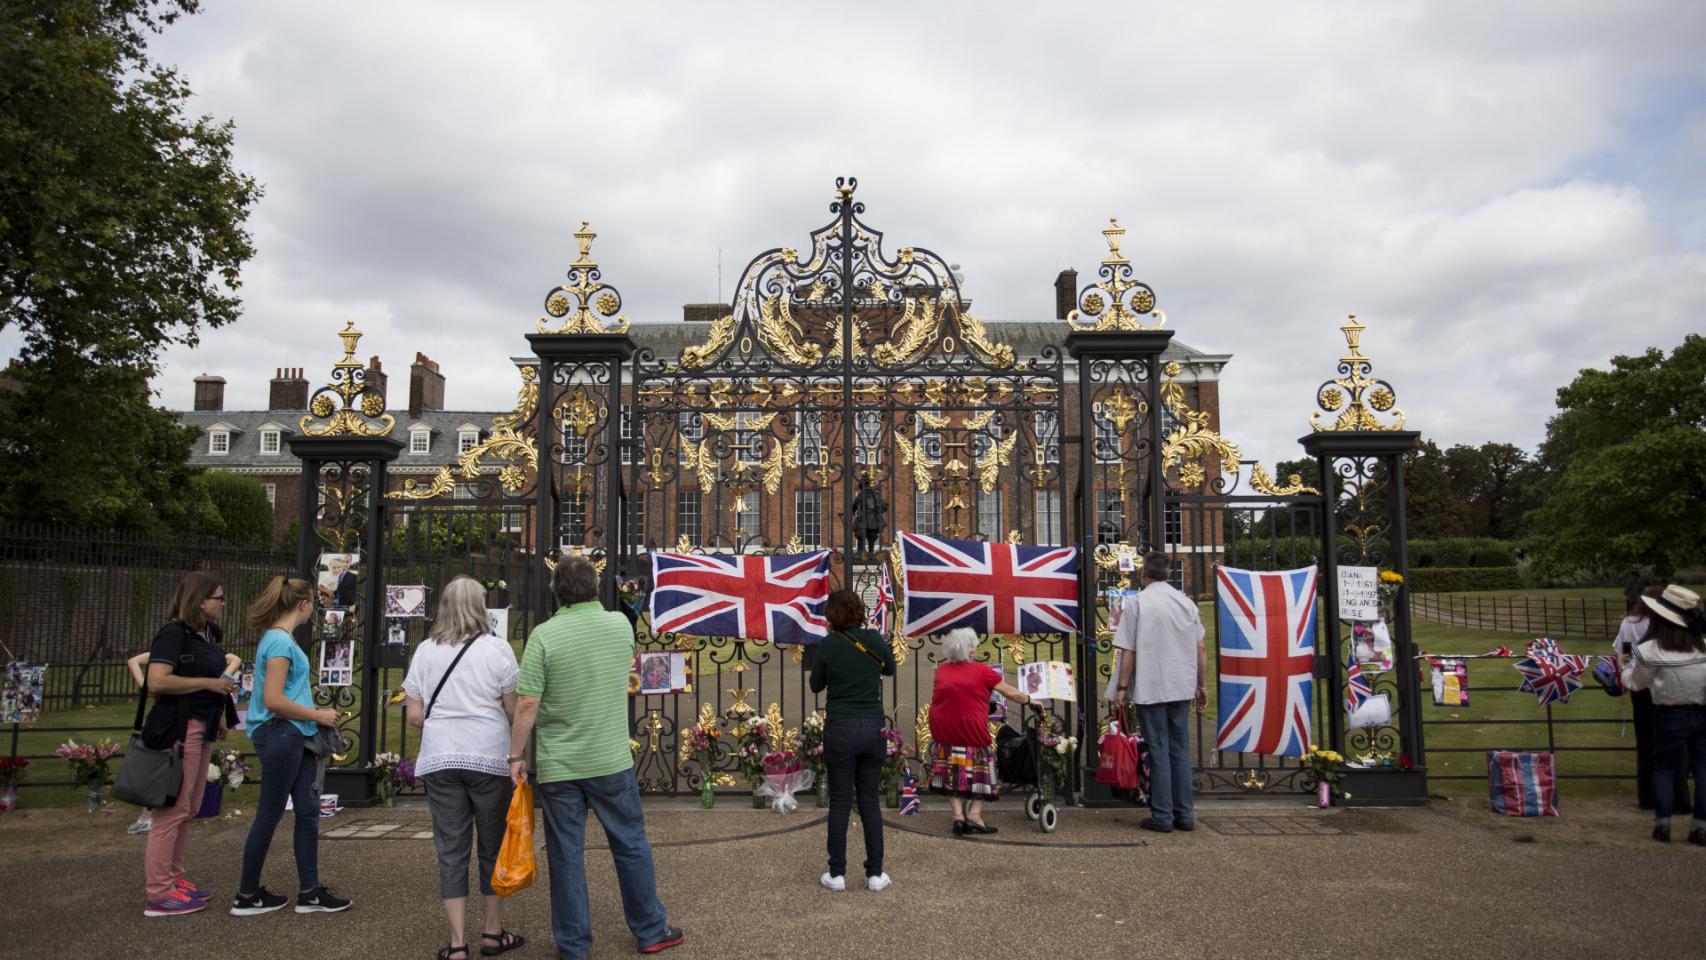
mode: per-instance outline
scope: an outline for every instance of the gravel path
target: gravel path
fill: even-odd
[[[1044,837],[1008,802],[989,818],[1003,830],[991,840],[953,841],[941,802],[915,818],[892,817],[886,858],[896,886],[884,894],[821,891],[823,828],[810,808],[783,817],[726,803],[709,813],[666,801],[648,806],[663,898],[688,938],[674,958],[1121,957],[1526,957],[1701,956],[1706,919],[1699,906],[1706,879],[1706,849],[1645,840],[1645,816],[1621,803],[1565,802],[1565,818],[1542,821],[1495,818],[1480,804],[1448,804],[1421,810],[1308,811],[1298,803],[1206,803],[1197,832],[1161,836],[1139,831],[1137,810],[1065,810],[1057,833]],[[8,956],[357,958],[430,957],[445,939],[425,810],[350,810],[323,826],[358,835],[322,839],[322,877],[356,904],[345,914],[236,919],[214,909],[191,917],[145,920],[141,915],[141,838],[124,835],[128,809],[92,817],[69,809],[0,816],[0,939]],[[190,847],[191,877],[228,897],[235,879],[247,818],[197,823]],[[596,957],[633,957],[607,853],[590,850]],[[510,900],[506,924],[532,941],[515,958],[551,957],[544,879]],[[286,819],[266,872],[274,890],[293,887]],[[855,823],[849,855],[862,857]]]

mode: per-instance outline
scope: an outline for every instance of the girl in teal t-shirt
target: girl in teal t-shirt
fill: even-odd
[[[250,629],[266,629],[257,651],[256,674],[247,725],[261,768],[260,793],[252,826],[245,843],[241,879],[230,912],[237,917],[269,913],[288,904],[288,898],[270,893],[261,883],[264,863],[288,798],[295,808],[294,851],[299,883],[296,912],[338,912],[351,905],[320,884],[317,869],[319,802],[315,785],[318,757],[307,750],[320,725],[335,726],[339,720],[336,710],[314,708],[307,657],[292,638],[294,631],[314,615],[314,587],[308,580],[274,577],[247,613]]]

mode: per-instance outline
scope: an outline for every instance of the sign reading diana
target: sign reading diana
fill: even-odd
[[[1338,578],[1338,614],[1340,618],[1352,621],[1372,621],[1381,619],[1379,587],[1379,569],[1373,566],[1339,566],[1337,570]]]

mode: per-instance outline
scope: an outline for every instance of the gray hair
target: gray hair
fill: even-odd
[[[943,635],[941,641],[943,652],[947,662],[967,662],[976,654],[979,644],[978,635],[969,628],[962,627],[954,629]]]
[[[439,602],[436,616],[429,633],[430,639],[440,644],[453,644],[486,634],[490,630],[486,609],[486,590],[480,583],[467,576],[456,576],[444,589]]]
[[[563,606],[595,600],[598,596],[599,584],[597,571],[588,559],[579,555],[561,554],[558,559],[552,578],[552,591],[559,605]]]
[[[1172,565],[1171,559],[1164,553],[1157,551],[1146,554],[1143,559],[1143,575],[1151,580],[1166,582],[1169,578]]]

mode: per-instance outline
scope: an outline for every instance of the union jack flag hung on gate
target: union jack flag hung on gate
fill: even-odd
[[[1313,566],[1290,571],[1260,572],[1221,567],[1216,570],[1219,638],[1218,750],[1299,757],[1306,755],[1311,745],[1314,640],[1316,631],[1317,569]]]
[[[1540,638],[1528,643],[1525,657],[1513,665],[1523,678],[1518,691],[1536,693],[1539,706],[1544,707],[1554,702],[1568,703],[1571,695],[1582,686],[1581,678],[1590,660],[1588,656],[1564,654],[1556,641],[1548,638]]]
[[[817,644],[828,633],[824,610],[828,592],[829,550],[808,553],[775,555],[711,555],[653,552],[652,630],[659,634],[667,632],[699,636],[721,636],[769,640],[778,644]]]
[[[968,627],[982,634],[1071,633],[1079,632],[1077,547],[1041,547],[944,539],[902,531],[902,583],[905,599],[904,634],[911,637],[940,633],[954,627]]]
[[[1354,714],[1357,709],[1373,695],[1372,686],[1368,677],[1364,675],[1355,659],[1353,650],[1347,648],[1347,657],[1345,681],[1346,709],[1348,714]]]
[[[891,612],[895,601],[895,597],[887,563],[882,564],[876,602],[876,608],[872,616],[873,627],[880,635],[887,636],[889,632]]]

